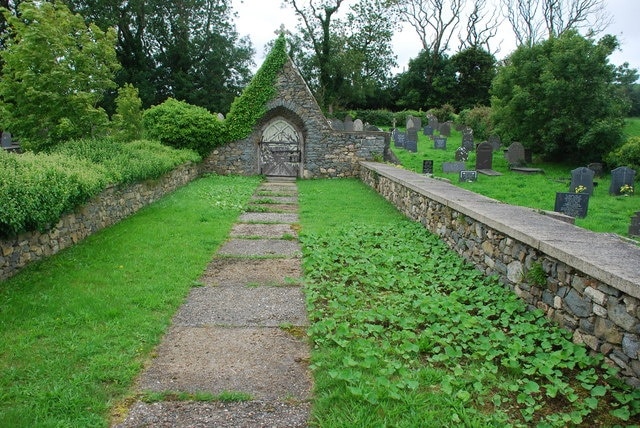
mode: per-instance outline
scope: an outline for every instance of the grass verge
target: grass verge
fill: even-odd
[[[197,281],[215,251],[226,238],[232,225],[259,183],[259,178],[209,176],[196,181],[112,227],[90,237],[73,247],[43,261],[33,264],[11,279],[0,283],[0,384],[0,427],[107,426],[110,408],[122,400],[190,288],[198,285]]]
[[[379,427],[454,426],[534,426],[549,427],[580,426],[631,426],[640,419],[640,391],[634,391],[619,381],[599,357],[590,357],[585,348],[572,343],[571,335],[550,323],[540,311],[528,311],[522,301],[494,278],[487,278],[417,223],[406,220],[377,195],[360,183],[347,180],[321,180],[299,183],[306,292],[311,325],[308,330],[313,344],[311,364],[315,380],[314,425],[321,427],[356,426]]]

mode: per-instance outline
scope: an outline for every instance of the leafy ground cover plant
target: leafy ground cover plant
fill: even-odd
[[[368,207],[380,204],[379,198],[351,182],[349,192],[333,192],[334,186],[344,189],[344,181],[300,182],[300,193],[303,253],[310,324],[309,332],[313,346],[311,365],[315,379],[314,423],[322,427],[345,426],[409,427],[420,426],[628,426],[640,420],[640,391],[634,391],[622,384],[600,358],[589,356],[585,348],[572,343],[568,333],[555,327],[538,311],[528,311],[522,301],[494,278],[488,278],[468,264],[420,225],[402,218],[393,212],[370,219]],[[315,220],[314,211],[321,211],[325,220],[319,229]],[[328,193],[334,196],[329,202],[322,196]]]
[[[77,245],[43,261],[32,264],[14,277],[0,284],[0,427],[107,426],[110,409],[126,398],[130,387],[191,287],[200,285],[197,281],[216,249],[228,236],[229,230],[259,182],[259,178],[209,176],[198,180],[140,211],[135,215],[86,239]]]

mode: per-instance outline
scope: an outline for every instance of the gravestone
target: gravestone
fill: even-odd
[[[1,136],[0,141],[1,147],[5,148],[9,148],[12,147],[12,138],[11,133],[4,131]]]
[[[591,163],[586,167],[594,171],[594,175],[599,178],[602,177],[603,171],[603,164],[598,162],[593,162],[595,163]]]
[[[473,182],[477,181],[477,171],[473,170],[464,170],[459,172],[459,181],[462,182]]]
[[[431,115],[429,116],[428,117],[428,125],[432,127],[433,129],[437,129],[439,125],[438,122],[438,120],[436,116]]]
[[[406,134],[406,136],[404,144],[405,149],[406,149],[412,152],[417,152],[417,144],[418,138],[417,131],[418,133],[418,128],[408,128]]]
[[[463,130],[462,142],[462,146],[469,152],[470,152],[474,151],[475,147],[472,128],[468,127]]]
[[[352,119],[351,116],[347,115],[344,120],[344,130],[348,132],[353,132],[354,130],[354,124]]]
[[[417,130],[422,128],[422,126],[421,119],[418,117],[408,116],[407,119],[406,129],[414,128]]]
[[[434,148],[437,149],[446,150],[446,148],[447,138],[440,136],[438,136],[434,138]]]
[[[356,119],[353,123],[353,130],[357,132],[360,132],[364,130],[364,125],[361,119]]]
[[[224,114],[220,113],[217,113],[217,116],[218,120],[225,120],[225,118]]]
[[[331,125],[334,130],[344,131],[345,130],[344,123],[338,119],[334,119],[336,118],[332,119],[331,120]]]
[[[611,171],[611,183],[609,193],[615,195],[622,195],[621,188],[624,186],[630,186],[633,190],[634,186],[635,170],[627,167],[619,167]]]
[[[463,162],[468,160],[469,153],[468,152],[464,147],[458,147],[460,148],[456,149],[455,156],[455,160],[458,161],[463,161]]]
[[[582,218],[586,217],[588,209],[588,205],[590,194],[585,193],[557,192],[555,202],[554,211],[559,212],[572,217]]]
[[[464,162],[444,162],[443,165],[443,173],[454,173],[459,174],[460,171],[466,170],[466,166]]]
[[[590,169],[586,167],[581,167],[575,169],[571,171],[571,180],[570,187],[569,191],[575,193],[578,186],[585,187],[584,192],[592,196],[594,188],[593,184],[594,172]]]
[[[529,149],[525,148],[524,153],[525,163],[528,164],[532,164],[533,162],[532,151]]]
[[[433,167],[434,161],[432,160],[423,160],[422,169],[422,173],[425,174],[433,174]]]
[[[423,127],[423,133],[425,136],[429,136],[433,135],[434,131],[433,127],[432,127],[429,125]]]
[[[450,124],[447,122],[440,124],[440,126],[439,131],[442,136],[449,137],[451,132]]]
[[[398,131],[396,130],[393,136],[394,138],[394,143],[395,147],[400,148],[404,148],[406,139],[406,134]]]
[[[499,151],[501,146],[501,141],[499,136],[494,134],[494,135],[489,136],[488,140],[487,141],[491,144],[494,151]]]
[[[366,124],[364,128],[365,131],[370,132],[380,132],[383,130],[378,127],[374,125],[368,124]]]
[[[628,230],[628,234],[631,236],[640,236],[640,211],[637,211],[631,218],[631,223]]]
[[[525,160],[525,153],[524,146],[519,142],[513,142],[508,148],[506,152],[506,157],[509,165],[519,166],[523,164]]]
[[[493,148],[488,142],[484,142],[479,144],[476,150],[476,170],[492,170],[492,162]]]

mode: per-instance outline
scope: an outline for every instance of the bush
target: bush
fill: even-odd
[[[215,147],[225,142],[225,124],[203,107],[195,106],[170,98],[161,104],[150,108],[143,113],[143,125],[146,138],[157,140],[166,145],[180,149],[184,148],[194,150],[204,157]]]
[[[112,126],[114,133],[114,137],[122,141],[133,141],[142,137],[142,102],[139,96],[139,90],[129,83],[118,89],[118,94],[115,100],[116,106],[116,113],[112,119]]]
[[[441,123],[449,121],[453,121],[455,117],[455,110],[453,106],[449,104],[444,104],[439,108],[435,108],[428,111],[437,118],[439,123]]]
[[[481,140],[486,140],[494,132],[491,116],[491,107],[479,106],[472,109],[466,109],[460,112],[458,116],[458,123],[472,128],[474,132],[474,138]]]
[[[627,166],[637,171],[640,171],[640,137],[636,136],[630,138],[620,147],[609,154],[606,159],[607,164],[612,168],[620,166]]]
[[[407,118],[409,116],[420,118],[423,123],[426,121],[426,116],[424,112],[415,110],[405,110],[398,112],[394,113],[394,117],[396,120],[396,127],[405,127]]]
[[[386,110],[360,110],[355,114],[365,123],[367,123],[381,127],[388,127],[392,126],[394,114],[390,111]]]

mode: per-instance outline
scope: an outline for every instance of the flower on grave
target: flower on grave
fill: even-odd
[[[574,190],[575,193],[582,193],[586,191],[587,189],[586,187],[582,185],[578,185]]]
[[[634,187],[628,184],[624,184],[626,185],[621,186],[619,190],[619,193],[623,195],[633,195],[634,191]]]

